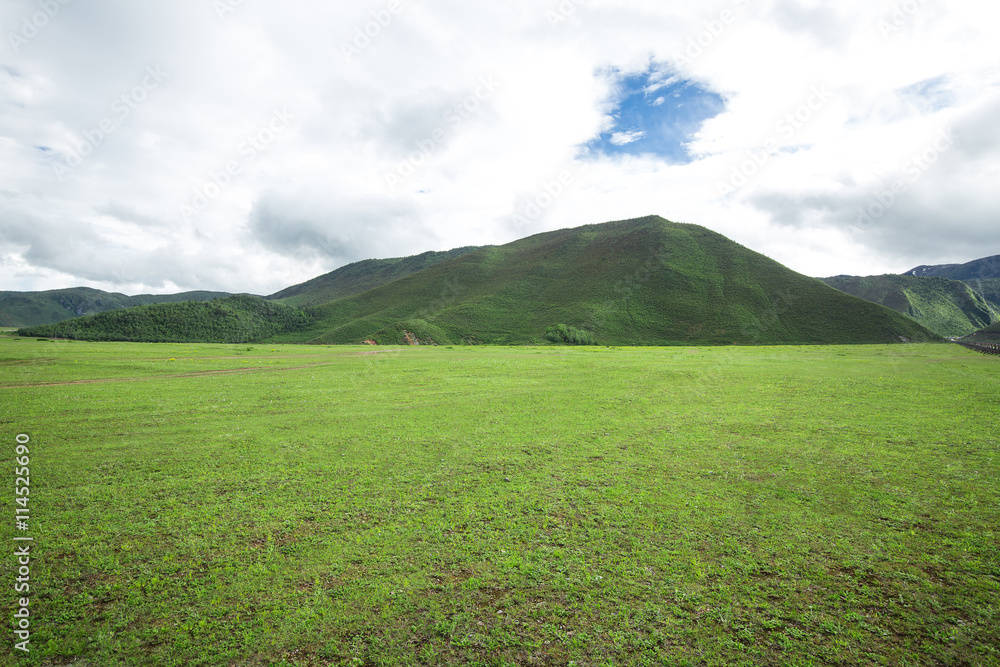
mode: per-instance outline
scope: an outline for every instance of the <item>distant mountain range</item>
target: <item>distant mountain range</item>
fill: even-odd
[[[1000,304],[992,303],[967,283],[940,277],[917,277],[913,275],[890,275],[864,277],[840,276],[821,279],[828,284],[844,292],[893,309],[912,318],[929,329],[943,336],[964,336],[983,328],[1000,319]]]
[[[930,265],[917,266],[901,275],[892,274],[877,276],[838,276],[821,279],[828,284],[847,293],[885,306],[907,315],[939,334],[945,336],[962,336],[970,334],[1000,320],[1000,254],[962,264]]]
[[[556,340],[591,340],[608,345],[870,343],[933,340],[941,338],[911,318],[883,306],[850,295],[795,272],[708,229],[652,217],[546,232],[500,246],[465,248],[398,259],[359,262],[262,299],[242,295],[236,320],[247,323],[247,330],[227,329],[229,338],[197,339],[312,343],[411,342],[516,344],[545,343],[546,332],[563,332]],[[108,319],[95,328],[92,317],[70,320],[51,326],[24,329],[22,335],[92,338],[98,330],[102,339],[170,340],[170,332],[184,332],[184,318],[195,318],[189,330],[205,331],[204,312],[179,304],[164,304],[144,311],[142,318]],[[281,317],[281,330],[265,333],[258,318]],[[285,310],[268,315],[266,303],[278,303],[301,314],[301,318]]]
[[[990,257],[976,260],[963,264],[929,265],[924,265],[913,268],[903,274],[921,277],[941,277],[961,281],[973,281],[981,279],[1000,279],[1000,254]]]
[[[592,331],[598,343],[647,345],[689,343],[713,344],[883,342],[934,337],[924,328],[892,311],[847,296],[705,228],[655,217],[585,226],[535,235],[506,245],[477,249],[371,290],[335,300],[315,308],[317,320],[306,329],[281,336],[288,342],[348,343],[368,339],[378,342],[399,342],[403,331],[440,343],[481,342],[502,344],[540,342],[548,327],[560,324]]]
[[[973,288],[996,308],[1000,311],[1000,254],[962,264],[919,266],[906,272],[906,274],[922,277],[939,277],[961,281]]]
[[[168,295],[148,295],[128,296],[118,293],[111,293],[87,287],[71,288],[37,292],[20,292],[6,291],[0,292],[0,327],[21,327],[55,323],[65,320],[111,310],[118,310],[146,304],[191,301],[208,301],[231,295],[223,292],[199,291]]]
[[[147,295],[129,296],[86,287],[71,288],[34,292],[0,291],[0,327],[27,327],[50,324],[107,311],[119,310],[141,305],[189,301],[203,302],[233,296],[225,292],[197,291],[166,295]],[[466,247],[443,252],[428,252],[410,257],[386,259],[373,259],[356,262],[298,285],[292,286],[264,298],[268,300],[279,300],[289,305],[304,307],[327,302],[367,290],[406,276],[429,267],[437,263],[480,248]]]

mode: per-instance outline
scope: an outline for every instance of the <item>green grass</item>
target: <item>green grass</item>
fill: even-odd
[[[994,422],[1000,360],[955,346],[579,348],[424,347],[387,349],[312,346],[100,344],[12,339],[0,338],[0,383],[9,486],[15,434],[31,435],[32,650],[25,658],[3,647],[3,664],[184,665],[993,665],[1000,664],[1000,487],[1000,446]],[[0,612],[10,620],[15,597],[9,585]],[[0,563],[8,583],[17,567],[9,553]],[[11,545],[12,521],[7,520],[0,539]]]

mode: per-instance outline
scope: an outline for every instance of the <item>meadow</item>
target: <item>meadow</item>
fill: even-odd
[[[608,348],[604,347],[384,347],[93,343],[23,339],[0,335],[0,384],[5,500],[2,614],[11,620],[17,600],[12,538],[32,535],[30,655],[14,650],[12,632],[5,632],[0,665],[285,665],[1000,665],[1000,434],[995,426],[1000,360],[953,345]],[[30,436],[30,529],[14,530],[14,459],[17,434]]]

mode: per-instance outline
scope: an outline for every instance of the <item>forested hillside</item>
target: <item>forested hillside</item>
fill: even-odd
[[[223,292],[197,291],[174,294],[147,294],[131,296],[120,293],[113,293],[87,287],[75,287],[63,289],[31,292],[0,291],[0,326],[11,327],[26,327],[57,323],[65,320],[111,310],[118,310],[146,304],[188,301],[207,301],[231,295]]]
[[[19,336],[46,337],[100,341],[168,342],[204,342],[235,343],[254,342],[306,326],[312,318],[304,310],[248,295],[238,295],[207,302],[185,302],[144,305],[122,310],[109,311],[48,325],[19,329]]]
[[[838,276],[821,279],[828,284],[844,292],[887,307],[909,316],[929,329],[943,336],[959,336],[969,334],[997,320],[997,309],[971,286],[961,281],[939,277],[919,277],[912,275],[889,275],[860,277],[852,276]]]

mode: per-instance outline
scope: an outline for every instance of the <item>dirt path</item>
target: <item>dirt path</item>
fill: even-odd
[[[400,352],[402,348],[390,348],[392,349],[352,352],[347,352],[320,354],[280,355],[254,355],[218,356],[194,357],[176,357],[150,358],[149,361],[166,361],[171,360],[178,361],[217,360],[224,360],[243,359],[247,360],[256,359],[272,359],[332,357],[361,356],[373,355],[383,353]]]
[[[86,379],[62,382],[45,382],[25,384],[5,385],[0,385],[0,389],[5,389],[27,387],[38,387],[63,386],[104,383],[135,382],[153,380],[162,380],[228,374],[234,374],[264,372],[280,372],[313,368],[329,365],[332,362],[323,362],[300,366],[276,368],[244,368],[209,370],[182,374],[160,375],[152,375],[140,377],[127,377]]]

